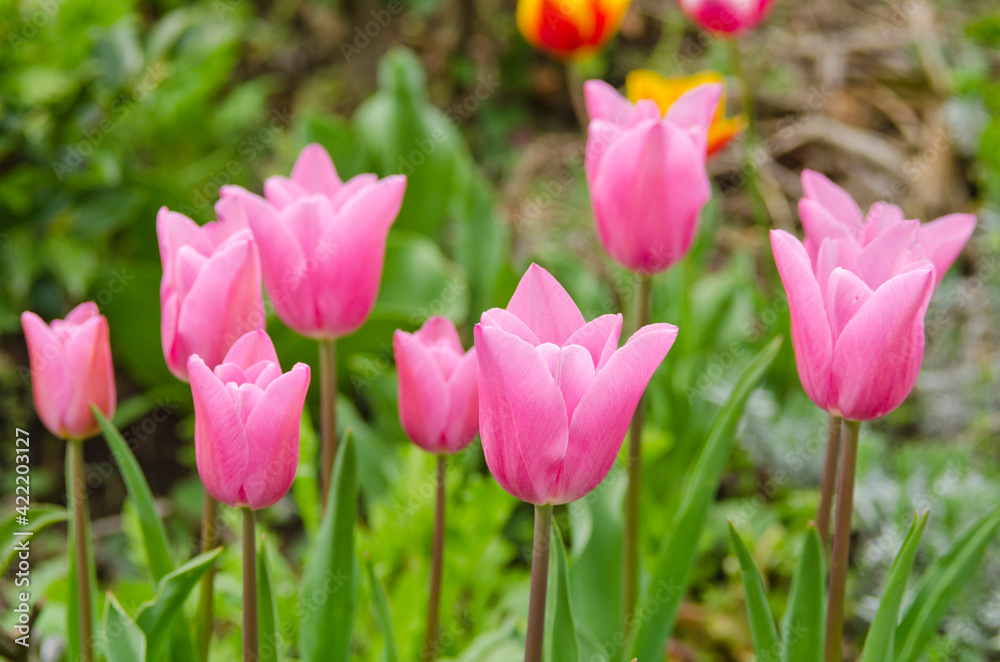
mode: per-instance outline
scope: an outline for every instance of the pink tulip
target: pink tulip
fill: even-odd
[[[287,373],[282,373],[272,342],[264,331],[258,330],[245,334],[232,347],[222,363],[212,371],[197,354],[189,359],[188,366],[195,409],[195,447],[198,472],[207,490],[216,500],[234,507],[249,507],[255,510],[271,506],[284,496],[293,482],[298,462],[300,422],[310,379],[310,368],[299,362]]]
[[[969,214],[951,214],[924,225],[917,220],[906,220],[899,206],[881,202],[873,204],[866,217],[848,193],[821,174],[810,170],[803,170],[802,177],[804,196],[799,203],[800,215],[805,233],[804,245],[812,261],[816,263],[822,242],[829,238],[843,241],[862,270],[881,281],[914,263],[926,260],[933,262],[936,273],[936,284],[940,282],[971,236],[976,226],[976,216]]]
[[[85,302],[71,311],[64,320],[57,319],[47,326],[37,314],[25,311],[20,318],[28,347],[31,368],[33,397],[37,413],[46,428],[56,436],[66,440],[87,438],[97,433],[99,428],[90,408],[92,403],[107,417],[113,417],[116,407],[116,387],[109,341],[109,328],[106,318],[100,315],[97,305],[92,302]]]
[[[197,353],[211,369],[219,364],[235,341],[249,331],[264,329],[265,323],[259,258],[256,244],[250,230],[236,217],[199,226],[187,217],[164,207],[160,209],[157,219],[157,230],[163,273],[160,289],[161,307],[161,337],[164,356],[171,373],[183,381],[188,381],[187,364],[190,356]]]
[[[483,447],[489,469],[501,486],[516,498],[538,505],[567,503],[586,495],[604,479],[616,458],[634,412],[646,385],[674,342],[678,328],[668,324],[651,324],[640,329],[619,349],[622,315],[604,315],[587,323],[569,295],[548,272],[533,264],[523,277],[507,309],[487,310],[474,330],[479,369],[480,424]]]
[[[806,248],[796,238],[784,231],[774,230],[771,234],[772,250],[787,294],[791,317],[792,337],[800,379],[807,394],[816,404],[830,413],[854,421],[870,420],[883,416],[898,407],[912,390],[919,372],[924,350],[924,316],[934,285],[935,266],[928,260],[910,262],[898,275],[859,269],[847,240],[825,239],[820,246],[815,269]]]
[[[477,382],[477,362],[474,348],[464,352],[455,326],[448,318],[437,316],[430,318],[418,332],[412,334],[397,330],[394,335],[393,344],[399,379],[398,401],[401,424],[412,441],[425,450],[438,454],[450,454],[460,451],[470,443],[478,431],[479,419],[479,398]]]
[[[693,242],[702,209],[710,196],[710,185],[705,163],[708,135],[722,90],[719,84],[705,84],[688,91],[671,106],[664,117],[654,100],[640,100],[635,106],[604,81],[591,80],[585,83],[585,96],[590,121],[585,167],[599,239],[610,256],[629,269],[645,273],[661,272],[685,256]]]
[[[388,232],[400,210],[407,178],[398,175],[379,180],[372,174],[361,174],[345,182],[341,181],[329,156],[320,145],[310,144],[303,149],[289,178],[274,176],[264,182],[265,199],[236,186],[222,187],[222,199],[227,205],[233,198],[241,205],[259,245],[265,285],[278,316],[297,333],[317,339],[333,339],[352,333],[362,325],[372,310],[379,289]]]
[[[688,17],[709,32],[720,34],[733,35],[745,32],[754,28],[766,18],[773,6],[775,0],[679,0],[681,8]]]

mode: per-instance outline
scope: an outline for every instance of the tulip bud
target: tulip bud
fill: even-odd
[[[560,59],[571,60],[585,59],[596,54],[617,31],[629,4],[629,0],[518,0],[516,12],[517,26],[524,37],[533,47]]]
[[[300,423],[311,372],[307,365],[299,363],[283,375],[272,343],[265,331],[257,330],[246,334],[234,344],[221,364],[212,371],[197,354],[189,358],[188,367],[195,409],[195,444],[197,468],[207,490],[216,500],[234,507],[248,507],[255,510],[271,506],[287,493],[293,481],[298,463]]]
[[[688,17],[709,32],[724,35],[736,35],[753,29],[767,17],[773,7],[774,0],[679,0],[681,8]]]
[[[92,403],[107,417],[113,417],[116,407],[116,387],[109,341],[109,328],[106,318],[100,315],[96,303],[86,302],[73,309],[64,320],[56,319],[48,326],[33,312],[24,312],[21,318],[30,358],[33,397],[37,413],[48,430],[61,439],[84,439],[97,433],[99,428],[90,408]]]

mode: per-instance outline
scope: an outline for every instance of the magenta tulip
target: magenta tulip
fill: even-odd
[[[264,182],[265,199],[236,186],[222,187],[221,194],[225,205],[233,198],[241,205],[260,248],[265,287],[278,315],[290,328],[303,335],[317,339],[334,339],[352,333],[362,325],[372,310],[380,284],[388,232],[400,210],[407,179],[398,175],[379,180],[372,174],[362,174],[342,183],[329,156],[320,145],[310,144],[303,149],[289,178],[274,176]]]
[[[754,28],[764,20],[773,8],[774,0],[679,0],[680,7],[688,17],[709,32],[726,35],[740,34]]]
[[[163,207],[157,216],[157,229],[163,273],[160,289],[161,305],[161,337],[164,356],[170,371],[183,382],[188,380],[187,366],[189,357],[196,354],[212,369],[219,364],[235,341],[249,331],[265,329],[265,323],[259,258],[256,244],[250,230],[235,217],[199,226],[188,217]]]
[[[906,220],[902,211],[898,206],[882,202],[873,205],[866,216],[848,193],[818,172],[803,170],[802,177],[804,196],[799,203],[800,215],[805,233],[804,245],[814,265],[817,261],[821,244],[826,238],[844,241],[859,267],[871,277],[883,280],[890,274],[900,273],[914,263],[929,259],[933,263],[938,284],[959,255],[975,229],[976,217],[970,214],[950,214],[923,225],[917,220]]]
[[[664,270],[684,257],[692,245],[702,209],[710,197],[710,185],[705,165],[708,135],[722,90],[719,84],[705,84],[686,92],[671,106],[664,117],[653,100],[640,100],[635,106],[604,81],[592,80],[585,83],[585,96],[590,122],[585,166],[598,237],[610,256],[627,268],[642,273],[654,273]]]
[[[436,454],[450,454],[460,451],[470,443],[478,431],[479,415],[476,354],[474,348],[464,352],[455,326],[448,318],[436,316],[429,319],[420,330],[412,334],[396,330],[393,343],[399,381],[398,400],[400,421],[409,438],[423,449]]]
[[[505,490],[519,499],[538,505],[567,503],[586,495],[604,479],[618,454],[636,406],[649,381],[676,339],[677,328],[669,324],[651,324],[640,329],[619,349],[622,315],[604,315],[587,323],[569,295],[549,272],[533,264],[523,277],[507,308],[486,311],[474,329],[479,369],[480,425],[484,453],[491,473]]]
[[[55,319],[49,326],[35,313],[25,311],[20,317],[29,352],[34,403],[39,417],[48,430],[62,440],[85,439],[97,433],[99,428],[90,408],[92,403],[107,417],[113,417],[116,407],[116,388],[110,348],[108,323],[94,302],[86,302],[76,307],[63,319]]]
[[[197,354],[189,359],[188,366],[195,409],[195,447],[198,472],[207,490],[216,500],[234,507],[248,507],[255,510],[272,506],[288,491],[294,478],[298,462],[300,421],[311,372],[307,365],[299,363],[283,375],[272,343],[265,331],[257,330],[246,334],[233,345],[223,362],[212,371]]]
[[[919,372],[924,350],[924,316],[934,284],[935,267],[929,260],[912,262],[899,274],[884,275],[859,269],[846,242],[828,239],[821,243],[816,271],[804,245],[786,231],[771,231],[772,250],[787,294],[791,316],[792,336],[798,370],[805,391],[816,404],[833,415],[854,421],[870,420],[883,416],[898,407],[912,390]]]

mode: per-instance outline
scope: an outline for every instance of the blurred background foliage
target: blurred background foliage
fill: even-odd
[[[257,192],[270,174],[285,174],[303,144],[318,141],[330,151],[342,177],[362,172],[403,173],[411,178],[402,212],[390,235],[381,295],[366,327],[340,342],[340,417],[356,430],[363,498],[359,542],[388,593],[403,659],[413,659],[422,640],[432,519],[432,459],[408,444],[397,422],[390,333],[441,313],[457,321],[467,342],[482,310],[506,303],[526,265],[538,260],[565,284],[588,317],[624,310],[629,330],[633,279],[603,255],[594,235],[582,170],[584,136],[575,120],[561,65],[533,52],[516,33],[512,0],[4,0],[0,6],[0,410],[6,436],[15,425],[32,430],[35,500],[60,500],[63,449],[34,417],[19,312],[30,308],[50,320],[84,299],[94,299],[110,321],[120,394],[119,423],[159,499],[179,558],[195,550],[201,497],[192,448],[193,420],[189,389],[169,376],[160,349],[155,213],[163,204],[203,222],[211,220],[219,186],[237,183]],[[617,39],[586,70],[619,86],[629,70],[644,66],[668,75],[717,68],[729,77],[730,98],[741,98],[732,56],[742,60],[759,115],[757,141],[741,140],[711,164],[716,190],[689,258],[655,281],[653,320],[679,324],[680,340],[649,388],[650,415],[645,434],[645,552],[652,557],[676,507],[680,485],[717,406],[754,350],[788,329],[787,307],[764,239],[767,226],[795,229],[800,169],[819,169],[847,187],[864,206],[885,198],[925,221],[953,210],[978,212],[980,229],[931,302],[924,370],[912,398],[893,415],[863,430],[848,651],[856,651],[914,507],[932,509],[918,564],[934,559],[963,527],[1000,500],[1000,48],[1000,12],[990,0],[781,1],[770,19],[734,49],[692,29],[670,0],[634,0]],[[750,641],[725,521],[730,518],[751,541],[767,582],[786,589],[805,526],[815,511],[825,421],[799,387],[789,342],[763,388],[754,395],[702,541],[693,584],[669,653],[680,661],[749,659]],[[448,535],[441,646],[444,657],[471,662],[520,659],[516,628],[526,615],[531,513],[492,482],[476,444],[450,462]],[[595,496],[556,513],[571,547],[571,576],[585,660],[597,660],[618,627],[622,470],[618,466]],[[142,577],[138,525],[106,447],[95,441],[86,448],[96,482],[92,503],[99,575],[127,608],[150,596]],[[293,495],[265,514],[285,642],[293,651],[298,616],[294,599],[306,532],[316,527],[314,437],[305,423],[301,475]],[[953,609],[928,660],[1000,660],[1000,562],[993,553]],[[43,659],[59,659],[67,593],[59,527],[38,538],[33,582],[45,601],[36,623]],[[238,657],[239,559],[230,546],[218,582],[216,660]],[[316,365],[315,347],[270,317],[267,323],[285,365],[301,360]],[[381,639],[363,594],[355,637],[358,660],[383,659]],[[318,420],[318,393],[309,394],[313,420]],[[0,460],[9,467],[13,450],[3,443]],[[3,493],[11,494],[12,474],[2,472]]]

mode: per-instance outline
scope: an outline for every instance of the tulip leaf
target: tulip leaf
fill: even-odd
[[[760,662],[777,662],[781,647],[773,618],[766,597],[761,576],[751,554],[731,522],[730,531],[732,542],[741,568],[740,572],[746,598],[746,604],[756,658]]]
[[[384,649],[383,656],[384,662],[399,662],[400,659],[389,606],[385,593],[375,574],[374,568],[370,558],[365,558],[365,565],[372,605],[372,610],[379,630],[382,636]]]
[[[862,655],[861,662],[883,662],[893,658],[894,640],[899,616],[899,612],[905,593],[907,582],[911,573],[917,551],[928,517],[929,511],[925,511],[923,515],[916,516],[905,538],[900,551],[893,564],[877,611],[867,636]]]
[[[105,604],[103,619],[103,640],[105,656],[108,662],[146,662],[147,642],[145,634],[132,618],[125,612],[113,594],[109,592]]]
[[[821,542],[815,525],[810,524],[803,543],[798,567],[792,583],[788,606],[782,621],[781,633],[782,647],[781,662],[822,662],[825,635],[825,602],[824,559]],[[762,659],[759,652],[758,659]]]
[[[162,520],[156,510],[154,498],[145,477],[128,444],[116,427],[104,415],[99,409],[92,405],[91,410],[100,427],[109,448],[120,470],[127,490],[136,510],[143,538],[148,567],[150,571],[154,585],[175,568],[170,551],[167,535]]]
[[[197,556],[162,578],[152,599],[140,606],[135,619],[137,624],[145,633],[152,659],[157,659],[166,648],[165,644],[173,629],[174,619],[183,612],[184,602],[203,576],[212,568],[222,551],[220,547]]]
[[[946,554],[937,559],[922,575],[918,583],[912,602],[905,611],[895,634],[895,662],[915,662],[921,654],[926,643],[935,632],[940,621],[952,600],[973,574],[988,546],[1000,528],[1000,508],[977,520],[955,543]]]
[[[259,648],[258,662],[277,662],[281,657],[282,643],[279,638],[280,632],[276,597],[272,589],[272,585],[267,557],[267,548],[264,535],[262,536],[257,551],[258,630]]]
[[[680,604],[690,577],[698,543],[709,505],[713,500],[735,437],[735,429],[747,401],[762,379],[779,351],[782,338],[776,337],[747,366],[728,399],[717,415],[709,431],[708,436],[682,489],[682,498],[669,535],[664,542],[653,570],[647,596],[640,606],[641,613],[635,618],[640,625],[636,632],[631,655],[641,660],[661,660],[664,646],[673,629]]]
[[[306,566],[303,576],[299,601],[300,616],[300,652],[304,662],[348,662],[357,596],[354,550],[354,528],[358,488],[357,477],[357,460],[353,435],[349,428],[338,451],[333,478],[330,484],[326,508],[313,548],[312,555]]]
[[[67,521],[68,517],[68,511],[62,507],[46,504],[31,505],[29,524],[25,526],[17,525],[18,513],[14,513],[0,525],[0,576],[5,575],[7,569],[17,557],[18,553],[16,545],[25,540],[29,540],[36,534],[54,524]],[[26,532],[31,535],[19,535]]]
[[[550,555],[550,568],[548,578],[546,618],[546,652],[545,659],[549,662],[580,662],[581,657],[573,615],[570,588],[567,556],[562,536],[557,524],[553,522],[551,534]]]

